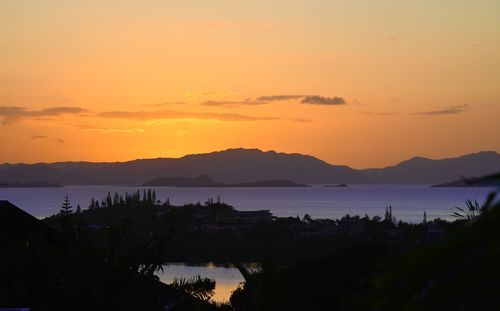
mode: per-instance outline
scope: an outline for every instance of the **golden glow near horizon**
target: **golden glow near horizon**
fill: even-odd
[[[440,158],[484,150],[500,151],[500,1],[386,1],[281,0],[273,1],[205,1],[111,0],[107,1],[13,0],[0,2],[0,162],[29,162],[70,160],[117,161],[141,158],[174,156],[240,147],[310,154],[334,164],[345,164],[358,168],[389,165],[416,155]]]

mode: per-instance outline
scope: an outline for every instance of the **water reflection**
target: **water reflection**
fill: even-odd
[[[211,263],[200,265],[190,265],[183,263],[171,263],[164,267],[163,273],[159,272],[159,276],[162,282],[167,283],[172,283],[175,278],[188,278],[200,275],[200,276],[214,279],[216,283],[215,293],[211,300],[220,302],[229,300],[231,294],[238,286],[244,280],[238,269],[230,265],[222,266]]]

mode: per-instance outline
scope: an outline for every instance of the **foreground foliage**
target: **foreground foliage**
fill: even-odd
[[[232,294],[230,301],[235,311],[272,310],[470,310],[500,310],[500,300],[497,295],[500,290],[500,270],[498,266],[500,259],[500,202],[496,201],[494,192],[481,207],[471,206],[477,211],[474,215],[468,214],[459,222],[459,226],[450,231],[444,240],[427,244],[399,253],[387,248],[370,247],[370,243],[351,243],[332,251],[329,256],[298,262],[287,267],[282,267],[271,262],[263,262],[260,272],[252,272],[239,265],[240,270],[247,281]]]

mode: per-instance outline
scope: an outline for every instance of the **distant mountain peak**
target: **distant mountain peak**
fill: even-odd
[[[396,166],[401,166],[410,165],[418,163],[433,161],[433,160],[428,158],[419,156],[415,156],[407,160],[405,160],[395,165]]]

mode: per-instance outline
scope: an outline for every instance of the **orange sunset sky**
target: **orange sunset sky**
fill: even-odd
[[[356,168],[386,166],[417,155],[439,158],[486,150],[500,151],[500,0],[387,1],[283,0],[204,0],[140,0],[73,1],[61,0],[5,0],[0,2],[0,162],[27,162],[71,160],[116,161],[155,157],[168,157],[240,147],[311,154],[333,164],[346,164]]]

